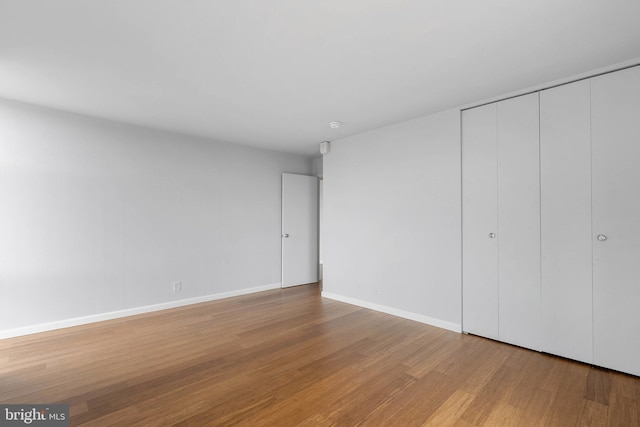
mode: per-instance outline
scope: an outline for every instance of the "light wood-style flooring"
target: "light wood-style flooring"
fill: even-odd
[[[96,426],[218,426],[423,426],[640,426],[640,378],[609,371],[469,335],[463,335],[320,297],[317,284],[271,291],[0,341],[0,403],[68,403],[71,408],[71,425]]]

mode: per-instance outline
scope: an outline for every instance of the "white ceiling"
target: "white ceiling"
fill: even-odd
[[[635,58],[640,57],[640,0],[406,0],[0,0],[0,96],[75,112],[232,142],[316,156],[319,141],[334,139]],[[345,122],[339,130],[330,129],[326,124],[334,119]]]

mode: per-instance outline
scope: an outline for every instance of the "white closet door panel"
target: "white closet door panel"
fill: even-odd
[[[593,203],[594,291],[594,363],[640,376],[640,340],[637,335],[640,328],[640,66],[625,70],[592,78],[592,133]],[[596,240],[598,235],[607,236],[605,241]]]
[[[592,333],[592,252],[591,229],[591,151],[590,128],[590,80],[576,82],[540,92],[540,160],[541,182],[541,304],[542,350],[554,354],[589,363],[593,362]]]
[[[538,94],[534,93],[499,102],[497,106],[498,164],[498,222],[499,306],[499,330],[500,340],[525,347],[536,349],[540,349],[540,208],[539,157],[539,113]]]
[[[462,115],[462,138],[463,236],[463,331],[491,338],[498,339],[498,294],[497,239],[488,237],[490,233],[497,233],[497,157],[496,124],[496,104],[491,104],[464,111]]]

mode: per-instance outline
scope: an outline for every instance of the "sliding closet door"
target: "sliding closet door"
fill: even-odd
[[[497,162],[496,103],[463,111],[462,116],[462,139],[463,235],[463,331],[491,338],[498,339],[498,289],[497,234]]]
[[[534,349],[540,349],[540,215],[539,150],[539,111],[538,94],[534,93],[498,102],[497,107],[498,177],[498,242],[499,278],[499,336],[502,341]]]
[[[591,228],[591,151],[590,128],[590,80],[576,82],[540,92],[540,159],[541,181],[541,303],[542,351],[589,363],[593,362],[592,337],[592,251]]]
[[[640,67],[592,78],[592,126],[593,208],[594,282],[594,363],[640,376],[640,341],[637,337],[640,326]]]

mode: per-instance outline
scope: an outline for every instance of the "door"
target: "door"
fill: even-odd
[[[287,287],[317,282],[318,276],[318,178],[310,176],[282,173],[282,231],[281,235],[282,245],[282,287]]]
[[[542,91],[540,96],[541,230],[541,275],[542,351],[589,363],[593,363],[592,330],[592,250],[591,227],[591,145],[590,122],[590,80],[585,80]]]
[[[537,350],[540,348],[540,192],[539,169],[539,111],[538,92],[502,101],[497,103],[498,189],[498,260],[499,306],[499,332],[500,340],[513,344]]]
[[[496,125],[496,103],[467,110],[462,113],[462,197],[463,295],[463,331],[498,340],[498,271],[497,248],[497,148]]]
[[[630,373],[640,376],[640,341],[637,336],[640,325],[640,66],[593,78],[591,84],[592,113],[593,223],[593,292],[594,360],[595,364]]]

